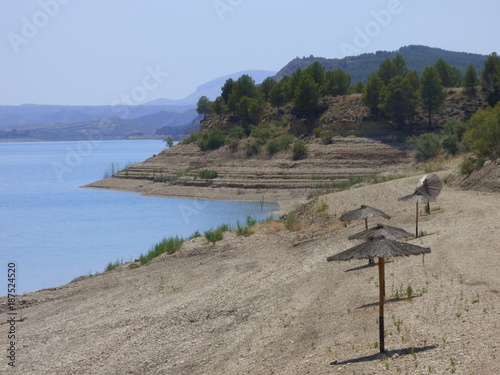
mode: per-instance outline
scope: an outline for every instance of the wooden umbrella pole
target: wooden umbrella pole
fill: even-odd
[[[385,352],[384,323],[384,308],[385,286],[385,259],[378,257],[379,281],[379,335],[380,351],[381,353]]]
[[[368,227],[368,219],[367,218],[363,219],[365,220],[365,228],[367,231]]]
[[[418,212],[418,200],[416,203],[416,238],[418,238],[418,215],[419,217]]]

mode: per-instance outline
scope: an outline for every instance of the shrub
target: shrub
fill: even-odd
[[[481,157],[480,157],[475,160],[471,160],[471,158],[468,158],[464,159],[460,166],[460,171],[462,175],[469,175],[474,171],[482,167],[485,161],[485,159]]]
[[[250,226],[255,226],[257,224],[257,220],[252,218],[251,216],[247,216],[246,221],[247,226],[252,227]]]
[[[222,130],[216,128],[211,130],[203,132],[198,139],[197,143],[201,150],[214,150],[219,148],[225,144],[226,136]]]
[[[106,267],[105,270],[105,272],[110,271],[118,267],[119,266],[124,264],[124,263],[123,259],[119,260],[118,258],[115,262],[109,262]]]
[[[188,144],[197,142],[199,137],[200,133],[196,132],[191,132],[193,133],[190,133],[188,137],[187,137],[179,143],[184,144]]]
[[[166,145],[168,148],[172,148],[174,145],[174,141],[175,141],[173,137],[172,136],[168,136],[164,141],[166,142]]]
[[[261,149],[261,143],[259,139],[254,138],[250,138],[246,145],[245,151],[247,156],[250,157],[259,154]]]
[[[279,140],[274,139],[270,141],[269,141],[266,146],[266,149],[269,154],[272,155],[280,151],[280,145],[278,141]]]
[[[469,122],[469,129],[464,135],[464,143],[469,147],[471,151],[480,156],[494,159],[500,157],[500,103],[493,108],[489,108],[484,110],[480,109],[472,116]]]
[[[332,131],[330,130],[323,133],[321,140],[322,138],[322,143],[325,145],[333,144],[333,137],[334,135]]]
[[[279,143],[281,151],[282,150],[288,150],[290,146],[294,140],[295,139],[293,135],[289,134],[283,134],[277,138],[278,143]]]
[[[239,236],[248,236],[254,233],[252,232],[254,231],[250,230],[249,226],[245,226],[241,225],[239,221],[237,223],[236,235]]]
[[[228,138],[227,145],[228,143],[228,147],[230,151],[230,152],[234,153],[238,150],[239,144],[239,139],[235,138]]]
[[[147,263],[156,257],[160,255],[165,253],[172,254],[179,250],[185,240],[177,236],[173,237],[165,238],[162,241],[156,244],[149,250],[147,254],[142,254],[139,258],[141,264],[143,265]]]
[[[206,231],[205,230],[204,235],[205,237],[208,241],[213,243],[214,244],[218,241],[222,240],[223,238],[223,233],[224,231],[222,229],[218,228],[219,229]]]
[[[445,151],[450,155],[454,156],[455,155],[459,152],[459,144],[458,137],[455,135],[448,135],[443,138],[442,142],[442,146]]]
[[[245,130],[242,126],[238,126],[231,129],[228,134],[228,137],[231,138],[241,139],[245,137],[246,136],[245,131]]]
[[[301,225],[300,220],[299,222],[294,214],[290,214],[285,218],[284,223],[283,223],[286,229],[290,231],[296,231],[300,229],[301,227]]]
[[[263,124],[258,127],[254,127],[251,132],[249,136],[259,139],[264,143],[268,141],[274,134],[274,133],[269,124]]]
[[[189,238],[189,239],[193,239],[196,238],[201,237],[201,235],[199,231],[197,229]]]
[[[213,179],[218,177],[218,172],[214,170],[201,170],[198,174],[199,177],[205,179]]]
[[[322,129],[318,127],[313,129],[313,133],[316,138],[319,138],[322,131]]]
[[[323,212],[327,211],[329,207],[329,205],[325,202],[324,202],[317,208],[316,212],[320,213]]]
[[[292,149],[293,160],[298,160],[306,157],[308,152],[307,145],[302,141],[298,140],[293,144]]]
[[[426,133],[417,137],[415,136],[411,138],[410,143],[411,147],[415,152],[415,159],[421,162],[429,159],[437,155],[441,148],[441,140],[439,135],[435,133]]]

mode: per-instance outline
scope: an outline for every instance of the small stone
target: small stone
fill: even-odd
[[[393,355],[392,357],[393,359],[397,359],[401,356],[397,353]]]
[[[338,364],[338,360],[332,360],[334,361],[330,362],[330,365],[334,365]]]

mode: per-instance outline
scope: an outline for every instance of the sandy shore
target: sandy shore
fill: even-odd
[[[300,207],[296,213],[298,231],[289,231],[277,222],[260,227],[248,238],[228,233],[223,240],[211,246],[203,237],[188,241],[177,254],[157,258],[149,265],[133,269],[125,265],[113,271],[79,279],[65,286],[18,296],[22,319],[17,325],[19,336],[16,349],[17,367],[8,372],[22,374],[279,374],[285,375],[321,374],[495,374],[498,370],[500,315],[500,258],[497,254],[500,201],[498,194],[459,190],[445,186],[430,215],[422,214],[419,225],[425,236],[409,242],[432,248],[432,254],[387,262],[386,274],[386,337],[387,357],[378,356],[378,288],[376,268],[366,266],[366,262],[328,263],[325,258],[355,245],[346,237],[363,229],[364,223],[352,222],[345,228],[338,220],[339,215],[364,203],[383,210],[392,216],[390,224],[412,231],[415,224],[415,204],[396,201],[398,197],[412,191],[419,176],[328,194]],[[326,212],[316,212],[324,202],[328,205]],[[0,300],[4,315],[6,300]],[[409,285],[412,298],[406,298]]]

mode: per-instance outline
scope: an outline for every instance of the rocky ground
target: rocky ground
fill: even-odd
[[[81,278],[61,287],[18,296],[22,320],[18,322],[17,367],[7,371],[20,374],[296,374],[494,374],[498,372],[498,332],[500,324],[500,258],[497,254],[500,201],[497,193],[465,191],[446,184],[430,215],[421,213],[420,226],[424,236],[408,242],[432,248],[432,254],[389,261],[386,266],[386,356],[378,355],[378,291],[377,268],[368,266],[366,261],[328,263],[325,258],[357,244],[346,237],[365,228],[363,223],[353,222],[345,226],[338,219],[341,214],[362,204],[372,205],[392,215],[391,224],[412,232],[415,224],[415,204],[397,201],[398,197],[412,192],[420,175],[318,196],[304,205],[291,200],[287,206],[295,206],[293,230],[285,229],[282,222],[271,222],[254,229],[256,233],[246,238],[229,232],[221,242],[211,245],[202,237],[186,242],[177,254],[156,258],[151,264],[137,268],[129,263],[109,272]],[[445,181],[450,171],[438,173]],[[3,297],[0,301],[4,311],[6,302]],[[386,220],[372,219],[370,224]]]

